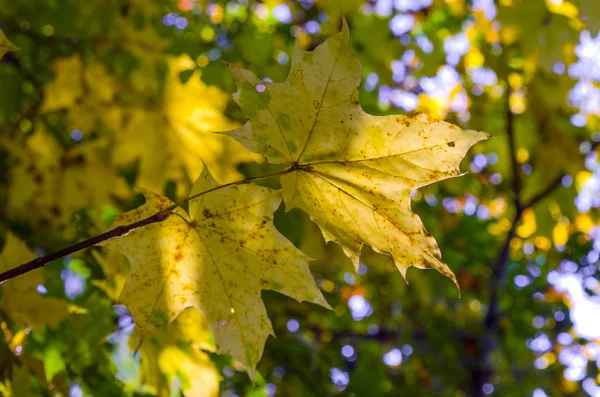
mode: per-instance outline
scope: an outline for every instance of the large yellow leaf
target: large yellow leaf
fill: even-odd
[[[154,387],[158,397],[171,397],[171,386],[174,377],[178,377],[184,397],[209,397],[218,395],[220,378],[214,364],[203,350],[213,351],[214,348],[210,342],[212,337],[208,324],[199,311],[191,307],[182,311],[179,315],[166,329],[158,331],[146,339],[140,349],[141,355],[141,373],[143,382]]]
[[[325,306],[326,302],[312,278],[308,265],[308,257],[297,249],[276,230],[272,223],[274,212],[281,202],[281,192],[253,185],[224,187],[190,202],[190,215],[178,208],[167,220],[134,231],[124,238],[109,241],[106,247],[122,251],[131,261],[131,274],[120,297],[121,302],[127,306],[139,327],[147,331],[165,325],[174,319],[183,309],[192,306],[201,311],[209,322],[219,352],[229,354],[243,363],[251,376],[262,353],[265,341],[273,331],[260,295],[263,289],[274,290],[302,301],[306,300]],[[172,205],[169,200],[145,190],[146,205],[118,217],[117,225],[128,224],[140,220]],[[191,195],[217,187],[217,183],[206,169],[193,187]]]
[[[169,62],[169,72],[165,83],[161,106],[157,109],[138,108],[131,111],[128,120],[121,131],[117,131],[118,140],[114,154],[116,164],[123,165],[135,160],[139,160],[139,170],[137,184],[154,191],[162,191],[164,184],[167,180],[183,181],[182,187],[201,173],[203,162],[209,167],[218,181],[224,183],[241,179],[242,175],[237,170],[238,164],[242,162],[260,161],[262,157],[250,152],[241,145],[228,137],[210,133],[235,128],[237,124],[226,118],[223,113],[227,106],[228,96],[216,87],[204,85],[197,70],[185,83],[180,82],[179,73],[196,66],[186,55],[179,58],[171,58]]]
[[[0,287],[2,291],[0,295],[0,309],[16,321],[38,329],[43,325],[47,325],[55,328],[62,320],[68,316],[68,303],[59,299],[42,295],[37,291],[38,285],[43,284],[43,269],[37,269],[25,275],[3,283]],[[23,242],[11,234],[7,234],[6,241],[0,257],[0,272],[4,272],[16,266],[33,260],[36,256]]]
[[[271,163],[289,164],[293,171],[281,178],[287,210],[296,207],[305,210],[321,228],[326,239],[338,242],[357,267],[362,244],[367,243],[376,251],[390,254],[401,272],[405,274],[408,267],[434,268],[455,280],[454,275],[442,260],[439,249],[433,237],[427,233],[419,217],[411,211],[409,196],[412,190],[437,181],[459,175],[459,165],[467,150],[476,142],[486,138],[486,134],[475,131],[464,131],[453,125],[423,115],[374,117],[364,112],[358,103],[358,88],[361,76],[361,66],[350,49],[348,28],[345,22],[342,31],[310,53],[296,49],[289,76],[284,84],[263,82],[250,72],[236,67],[231,67],[239,88],[234,97],[249,120],[242,128],[227,133],[250,149],[264,155]]]
[[[242,162],[261,161],[261,157],[250,152],[237,142],[227,136],[210,133],[236,128],[237,124],[226,118],[223,113],[227,106],[228,96],[216,87],[210,87],[201,82],[198,70],[183,84],[179,77],[180,72],[195,68],[195,63],[187,56],[167,58],[169,71],[160,91],[156,72],[159,52],[149,53],[150,48],[158,52],[162,47],[146,46],[136,39],[125,43],[137,43],[133,48],[146,55],[139,58],[144,61],[134,73],[129,86],[119,85],[117,79],[110,75],[101,63],[84,63],[78,54],[67,58],[59,58],[53,62],[54,79],[44,87],[44,99],[40,111],[49,113],[63,110],[67,110],[69,130],[81,130],[86,137],[94,133],[103,136],[106,127],[113,132],[115,140],[112,159],[116,166],[126,166],[137,161],[139,166],[136,183],[154,191],[163,191],[165,181],[175,180],[180,188],[179,194],[185,194],[192,181],[201,171],[203,162],[209,166],[218,181],[225,183],[243,178],[236,168]]]

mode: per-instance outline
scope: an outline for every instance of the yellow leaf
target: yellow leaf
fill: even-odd
[[[337,241],[357,267],[362,244],[366,243],[375,250],[392,256],[403,275],[410,266],[436,269],[456,281],[453,273],[441,259],[440,251],[433,237],[427,233],[419,217],[411,211],[409,196],[412,190],[460,174],[459,165],[467,150],[475,143],[486,138],[487,134],[475,131],[464,131],[457,127],[421,114],[410,116],[371,116],[362,110],[358,101],[361,66],[350,49],[348,27],[345,21],[342,32],[328,40],[311,53],[296,48],[289,76],[285,83],[266,83],[247,70],[231,66],[239,89],[234,97],[249,120],[242,128],[227,133],[249,148],[265,156],[270,162],[290,165],[292,172],[282,177],[282,186],[287,210],[297,207],[307,212],[320,227],[326,240]]]
[[[41,107],[41,112],[46,113],[55,111],[73,106],[78,98],[82,96],[84,91],[82,78],[83,64],[79,55],[74,55],[69,58],[60,58],[54,61],[52,65],[55,75],[54,80],[44,87],[44,98]]]
[[[190,202],[190,216],[178,207],[167,220],[132,232],[127,237],[108,241],[106,246],[124,253],[131,261],[131,274],[119,299],[132,314],[140,329],[149,330],[165,325],[171,321],[184,309],[192,306],[201,311],[208,321],[216,342],[218,352],[230,354],[245,365],[251,377],[263,350],[266,339],[273,332],[259,293],[264,289],[277,291],[301,301],[306,300],[328,307],[312,277],[308,265],[308,257],[297,249],[276,230],[272,223],[274,213],[281,201],[281,192],[254,185],[225,187]],[[135,222],[172,205],[169,200],[144,190],[146,205],[117,217],[117,226]],[[217,183],[205,169],[192,190],[191,195],[217,187]]]
[[[587,233],[596,225],[596,223],[589,214],[577,214],[575,222],[576,229],[582,232]]]
[[[28,325],[37,330],[44,325],[54,328],[68,315],[68,303],[59,299],[42,295],[37,291],[38,285],[43,284],[43,269],[38,269],[4,283],[0,287],[2,291],[0,299],[0,309],[8,314],[11,318],[20,323]],[[35,259],[35,254],[20,240],[10,233],[6,237],[6,242],[0,256],[0,273],[9,270],[17,266]]]
[[[94,63],[87,66],[83,74],[83,79],[91,94],[99,100],[108,103],[112,102],[116,94],[116,83],[113,77],[109,75],[103,65],[99,63]]]
[[[529,152],[528,150],[524,148],[520,148],[517,152],[516,157],[518,162],[522,164],[527,162],[529,159]]]
[[[135,160],[139,160],[139,172],[136,184],[154,191],[162,191],[166,180],[183,181],[181,187],[201,173],[203,161],[209,168],[218,181],[224,183],[231,182],[243,178],[236,167],[242,162],[261,161],[261,157],[250,152],[241,145],[228,137],[211,133],[234,128],[238,125],[222,115],[227,106],[228,96],[216,87],[206,86],[200,79],[200,75],[197,70],[184,85],[180,81],[179,72],[190,68],[193,63],[187,56],[170,60],[170,70],[166,81],[162,106],[159,111],[143,109],[135,109],[129,115],[129,120],[121,131],[117,131],[118,140],[113,156],[117,165],[125,165]],[[142,137],[144,144],[139,144]]]
[[[0,60],[2,59],[5,54],[9,52],[16,51],[18,48],[11,42],[8,39],[5,35],[3,31],[3,30],[0,29]]]
[[[466,54],[465,59],[465,65],[469,67],[474,67],[481,66],[483,65],[485,60],[484,56],[479,49],[475,48],[473,48]]]
[[[195,308],[187,308],[165,329],[157,332],[145,340],[140,349],[141,355],[141,373],[143,382],[154,387],[158,397],[168,397],[172,395],[170,388],[174,377],[178,377],[184,397],[209,397],[218,395],[220,377],[213,363],[203,350],[212,350],[210,341],[212,337],[210,330],[206,321]]]
[[[579,10],[575,5],[568,1],[562,1],[558,2],[551,0],[546,0],[546,4],[550,12],[568,17],[569,18],[576,18],[578,14]]]
[[[581,171],[576,174],[575,181],[575,185],[577,190],[580,191],[585,186],[587,182],[593,175],[592,173],[586,170],[585,171]]]
[[[532,208],[528,208],[523,211],[522,224],[518,226],[516,231],[520,238],[525,238],[530,237],[536,231],[537,227],[535,214]]]
[[[551,241],[547,237],[541,236],[536,236],[534,242],[536,247],[537,247],[543,251],[548,251],[551,247]]]
[[[75,55],[69,58],[60,58],[54,61],[53,66],[55,78],[44,87],[44,98],[41,107],[41,112],[53,112],[66,109],[68,118],[67,126],[70,130],[77,129],[88,135],[101,123],[114,128],[120,128],[120,126],[115,126],[108,116],[119,108],[113,104],[118,87],[116,79],[109,74],[101,63],[96,62],[84,65],[80,57]]]
[[[19,139],[12,141],[0,139],[0,145],[4,147],[17,158],[18,164],[10,169],[10,188],[8,192],[8,211],[14,219],[26,219],[37,226],[46,228],[52,225],[60,225],[66,222],[73,212],[84,207],[97,207],[114,203],[115,198],[124,198],[129,194],[130,188],[118,172],[103,162],[100,155],[106,144],[105,141],[86,142],[70,148],[62,148],[53,137],[38,126],[38,131],[24,142]]]
[[[570,224],[566,221],[561,221],[556,224],[553,230],[552,235],[555,246],[560,247],[564,247],[568,241],[570,229]]]

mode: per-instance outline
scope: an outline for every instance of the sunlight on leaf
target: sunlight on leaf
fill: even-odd
[[[282,177],[282,185],[287,209],[302,208],[321,228],[325,239],[338,242],[357,268],[362,245],[366,243],[379,252],[390,254],[403,275],[410,266],[435,269],[456,281],[452,272],[441,259],[441,254],[433,237],[427,233],[419,217],[411,211],[409,196],[412,190],[460,174],[459,163],[474,143],[487,138],[487,134],[475,131],[464,131],[453,125],[433,119],[425,115],[376,117],[363,112],[358,101],[358,87],[361,76],[361,65],[350,50],[348,26],[344,23],[342,32],[327,41],[311,53],[296,49],[290,73],[285,83],[266,83],[248,71],[231,66],[238,85],[235,99],[250,120],[242,128],[227,133],[250,149],[262,154],[272,163],[289,164],[295,171]]]
[[[182,311],[176,319],[165,330],[160,330],[147,338],[140,349],[142,357],[141,364],[142,380],[155,388],[158,397],[168,397],[172,395],[171,385],[175,377],[179,378],[179,383],[185,397],[204,397],[217,396],[219,391],[219,375],[214,365],[208,356],[203,350],[214,351],[214,346],[211,342],[212,335],[208,325],[200,312],[193,308],[187,308]]]
[[[164,222],[133,231],[126,237],[109,241],[104,245],[127,255],[131,262],[131,274],[119,299],[131,312],[137,325],[146,332],[165,326],[185,308],[192,306],[201,311],[208,320],[216,342],[218,352],[230,354],[245,365],[252,378],[266,340],[273,331],[260,295],[262,289],[273,290],[302,301],[309,301],[328,307],[313,279],[308,267],[308,257],[298,250],[275,229],[272,223],[274,213],[281,201],[281,192],[253,185],[242,185],[220,189],[190,202],[190,216],[179,208]],[[171,201],[145,190],[146,205],[118,217],[115,226],[135,222],[170,206]],[[192,190],[191,195],[216,187],[217,183],[205,168]]]

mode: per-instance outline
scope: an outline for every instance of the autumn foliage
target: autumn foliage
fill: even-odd
[[[598,124],[589,94],[600,76],[584,75],[577,84],[591,84],[579,104],[570,78],[581,72],[582,46],[594,26],[596,7],[585,1],[437,1],[248,2],[164,1],[76,5],[61,1],[62,14],[45,2],[36,18],[33,4],[12,5],[0,13],[0,268],[0,394],[15,397],[34,395],[197,396],[236,395],[487,395],[498,389],[505,395],[524,395],[517,378],[527,378],[527,393],[589,393],[596,379],[573,376],[564,352],[599,359],[592,345],[600,335],[575,317],[599,312],[590,296],[598,292],[595,203],[593,197],[596,139],[585,134]],[[520,373],[547,370],[541,381]],[[442,276],[409,268],[437,270]],[[564,369],[558,382],[554,372]]]

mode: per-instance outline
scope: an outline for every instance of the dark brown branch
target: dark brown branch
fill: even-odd
[[[512,223],[504,242],[495,260],[489,285],[489,303],[483,323],[483,336],[478,342],[478,348],[475,362],[477,366],[471,370],[472,397],[484,397],[483,386],[489,382],[495,370],[492,360],[492,354],[498,343],[498,331],[500,320],[499,291],[505,283],[510,255],[510,243],[516,234],[516,229],[525,208],[520,198],[521,194],[522,184],[519,164],[517,158],[517,150],[514,127],[514,115],[510,108],[510,100],[511,90],[507,89],[506,131],[508,138],[511,168],[513,174],[512,187],[514,196],[515,212]]]
[[[59,259],[108,240],[124,236],[136,229],[156,223],[162,222],[168,218],[176,208],[181,206],[190,201],[204,195],[227,187],[287,174],[295,170],[293,167],[283,171],[263,176],[254,177],[222,185],[217,186],[189,197],[158,212],[153,215],[134,223],[117,227],[107,232],[67,247],[48,255],[40,257],[21,265],[0,274],[0,284],[11,279],[42,267],[55,260]]]
[[[108,240],[126,235],[135,229],[155,223],[161,222],[168,218],[174,209],[170,207],[142,220],[131,224],[117,227],[107,232],[75,244],[45,256],[40,257],[17,267],[9,270],[0,274],[0,284],[11,279],[42,267],[51,262]]]
[[[564,178],[565,174],[561,174],[554,180],[545,188],[537,194],[530,199],[523,207],[528,208],[535,206],[537,203],[546,198],[556,189],[561,186],[562,179]]]

